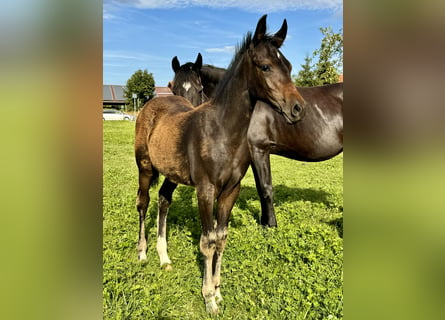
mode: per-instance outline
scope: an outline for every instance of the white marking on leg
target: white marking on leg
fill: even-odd
[[[158,204],[157,230],[158,237],[157,238],[157,250],[160,261],[160,266],[163,267],[164,265],[168,266],[172,263],[168,256],[167,251],[166,229],[167,215],[168,211],[168,207],[166,208],[167,201],[162,197],[160,197]],[[162,207],[165,210],[167,210],[163,216],[161,213]],[[168,268],[169,271],[172,268]],[[162,215],[162,220],[161,218]]]
[[[215,287],[215,299],[217,303],[220,303],[223,299],[220,291],[221,279],[221,275],[220,277],[221,271],[222,259],[228,233],[228,229],[224,227],[224,229],[217,232],[216,237],[217,235],[216,244],[216,251],[217,257],[215,267],[215,272],[213,276],[213,283]]]
[[[141,261],[147,260],[146,252],[144,251],[140,251],[142,252],[139,252],[138,256],[138,260]]]
[[[138,256],[138,260],[141,261],[146,260],[147,258],[146,254],[147,246],[147,242],[145,236],[145,225],[143,222],[140,226],[139,235],[139,239],[137,247]]]
[[[206,311],[211,314],[217,314],[219,313],[219,309],[216,302],[214,295],[212,298],[206,299],[205,304],[206,302]]]
[[[206,306],[207,312],[214,314],[218,312],[218,308],[215,299],[215,287],[213,279],[213,257],[215,253],[216,249],[216,232],[212,231],[207,236],[201,235],[200,246],[200,250],[204,257],[204,270],[203,279],[202,294],[204,298]]]
[[[160,260],[160,266],[162,267],[165,265],[170,265],[171,263],[171,261],[168,256],[167,251],[167,242],[165,237],[159,236],[158,235],[157,242],[157,250]]]
[[[187,93],[188,91],[191,87],[191,83],[189,82],[184,82],[182,86],[183,86],[183,87],[186,91]]]

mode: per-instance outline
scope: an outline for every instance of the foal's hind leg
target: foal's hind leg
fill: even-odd
[[[139,238],[137,247],[138,257],[139,260],[146,260],[147,256],[146,255],[147,243],[145,235],[145,220],[146,214],[150,199],[148,193],[150,182],[150,177],[142,170],[140,170],[139,175],[139,187],[138,191],[136,204],[137,210],[139,214]]]
[[[139,260],[146,260],[147,241],[145,235],[145,219],[150,200],[149,194],[149,190],[153,177],[153,170],[148,160],[146,159],[137,159],[137,163],[139,170],[139,186],[137,196],[136,204],[137,210],[139,214],[139,238],[137,247],[138,257]]]
[[[157,230],[157,249],[160,260],[161,267],[165,266],[165,270],[171,270],[171,261],[168,256],[167,252],[166,229],[166,223],[168,211],[172,200],[172,194],[177,186],[178,185],[166,179],[165,179],[159,191],[158,209]]]

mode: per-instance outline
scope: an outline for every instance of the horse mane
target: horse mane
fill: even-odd
[[[226,87],[233,77],[238,65],[239,61],[249,48],[252,42],[256,42],[253,38],[252,32],[249,31],[244,37],[242,42],[236,46],[234,55],[224,75],[218,83],[215,88],[213,96],[215,102],[218,103],[223,104],[228,95],[225,92]],[[274,42],[274,36],[269,34],[264,34],[260,41],[263,42]]]
[[[236,46],[234,55],[224,75],[215,88],[214,94],[213,95],[215,103],[224,104],[225,99],[227,98],[227,94],[225,91],[227,86],[231,81],[237,68],[238,64],[240,60],[244,54],[248,49],[253,40],[252,37],[252,33],[248,32],[245,36],[242,42]]]

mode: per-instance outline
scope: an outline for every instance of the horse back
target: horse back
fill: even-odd
[[[342,109],[343,99],[343,83],[336,83],[322,86],[308,87],[296,87],[308,104],[312,105],[316,104],[328,112],[331,108],[334,112],[338,112],[339,109]]]

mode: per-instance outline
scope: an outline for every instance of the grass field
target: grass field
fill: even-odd
[[[214,319],[343,319],[343,271],[342,267],[343,249],[343,168],[343,154],[333,159],[318,163],[304,163],[276,156],[271,157],[278,229],[263,228],[259,225],[260,205],[253,178],[250,168],[242,182],[241,192],[232,212],[228,240],[223,260],[221,290],[224,300],[220,306],[221,312]],[[175,192],[168,218],[167,233],[169,255],[173,264],[173,271],[161,270],[156,250],[157,187],[150,190],[151,200],[146,222],[148,237],[147,263],[137,262],[136,246],[138,235],[138,214],[135,208],[135,201],[137,189],[137,169],[133,154],[134,122],[116,121],[105,121],[104,125],[103,186],[103,319],[209,319],[201,293],[203,267],[199,247],[200,227],[195,191],[192,187],[179,186]]]

